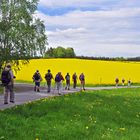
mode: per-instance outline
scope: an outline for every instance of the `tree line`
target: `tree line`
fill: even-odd
[[[114,61],[140,61],[140,57],[127,58],[121,57],[102,57],[86,56],[77,56],[73,48],[67,47],[69,48],[65,48],[61,46],[56,47],[58,48],[51,48],[53,47],[48,48],[44,55],[44,58],[76,58],[80,59],[95,60],[99,60]]]

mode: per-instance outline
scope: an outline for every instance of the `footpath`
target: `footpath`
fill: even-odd
[[[72,93],[80,91],[80,88],[78,87],[75,89],[71,88],[70,90],[66,90],[62,89],[61,94],[62,95],[58,95],[57,92],[57,90],[56,89],[52,89],[50,93],[47,93],[47,91],[46,87],[41,87],[40,92],[37,92],[33,91],[33,87],[34,87],[33,85],[25,84],[15,84],[15,103],[9,103],[5,105],[3,102],[4,98],[3,95],[0,95],[0,110],[7,109],[5,108],[10,108],[17,105],[21,105],[25,103],[37,100],[44,98],[56,96],[60,96],[66,94]],[[86,90],[107,90],[116,89],[116,87],[110,86],[112,87],[86,87]],[[117,88],[129,88],[127,86],[118,86]],[[140,88],[140,86],[131,86],[130,88]]]

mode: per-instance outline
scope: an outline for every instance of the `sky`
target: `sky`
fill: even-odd
[[[48,37],[48,41],[49,45],[46,47],[54,47],[61,46],[65,48],[70,47],[74,48],[76,55],[81,56],[81,55],[85,56],[106,57],[133,57],[140,56],[140,0],[40,0],[38,5],[38,9],[35,14],[35,17],[39,17],[42,21],[43,19],[46,29],[46,33]]]

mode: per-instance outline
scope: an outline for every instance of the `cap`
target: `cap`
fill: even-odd
[[[11,68],[11,64],[9,62],[8,64],[7,62],[6,67]]]

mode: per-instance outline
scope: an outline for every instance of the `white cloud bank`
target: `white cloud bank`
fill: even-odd
[[[77,55],[94,56],[107,56],[111,57],[122,56],[127,57],[140,56],[140,38],[139,40],[140,32],[140,7],[135,7],[116,8],[108,10],[92,11],[82,11],[78,10],[67,13],[62,15],[54,16],[50,16],[37,11],[36,15],[44,21],[46,26],[48,38],[49,45],[52,47],[56,47],[60,45],[66,47],[73,47],[75,50]],[[84,1],[78,0],[69,0],[71,1],[65,0],[59,1],[59,3],[55,0],[41,0],[41,3],[47,6],[57,6],[64,5],[64,2],[70,5],[78,3],[82,5],[87,4],[87,5],[97,1],[91,0],[82,0]],[[100,0],[98,3],[99,4],[108,0]],[[126,5],[132,5],[130,0]],[[119,7],[120,3],[116,6]],[[121,3],[125,1],[122,0]]]

